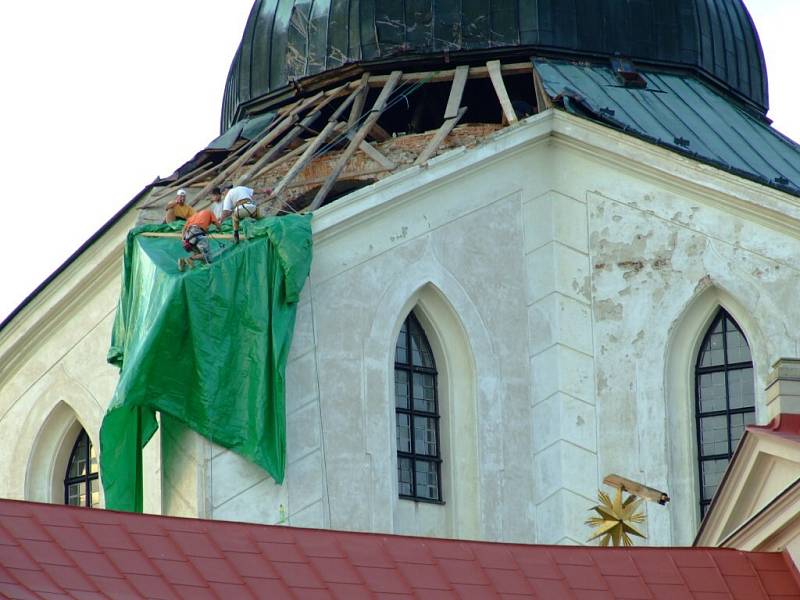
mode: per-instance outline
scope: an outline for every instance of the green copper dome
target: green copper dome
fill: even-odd
[[[553,55],[591,60],[620,55],[638,62],[702,74],[731,96],[765,114],[768,107],[766,67],[756,29],[742,0],[255,0],[226,83],[221,125],[224,130],[241,118],[249,102],[269,106],[269,96],[298,80],[355,63],[380,63],[384,69],[407,60],[465,62],[486,53],[526,56]]]

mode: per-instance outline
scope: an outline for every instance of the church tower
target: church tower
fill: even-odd
[[[285,376],[286,479],[278,485],[263,469],[196,433],[174,416],[161,414],[159,431],[145,451],[145,510],[171,515],[323,528],[513,542],[583,544],[590,535],[585,519],[605,476],[612,472],[670,493],[669,506],[647,506],[647,544],[690,545],[747,425],[767,423],[765,387],[771,363],[797,354],[799,306],[793,301],[800,244],[800,148],[769,126],[766,68],[757,33],[742,0],[496,0],[342,1],[256,0],[227,77],[220,136],[168,178],[146,187],[80,255],[0,327],[0,434],[16,441],[0,458],[13,476],[0,484],[0,495],[57,502],[76,448],[96,445],[100,422],[114,391],[115,371],[104,363],[126,232],[135,225],[161,223],[166,204],[180,187],[196,209],[209,207],[213,188],[228,183],[252,188],[262,213],[271,217],[312,212],[313,262],[299,300]]]

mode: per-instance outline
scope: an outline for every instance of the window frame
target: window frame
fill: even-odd
[[[446,504],[443,495],[442,466],[441,410],[440,412],[438,372],[432,348],[422,325],[412,310],[404,321],[407,355],[407,362],[398,361],[397,350],[397,342],[403,334],[403,325],[395,341],[394,374],[394,389],[393,398],[395,409],[395,441],[397,437],[397,414],[407,415],[409,420],[409,435],[411,452],[402,451],[397,447],[397,458],[398,496],[402,499],[434,504]],[[432,455],[417,453],[414,422],[416,416],[435,420],[436,454]],[[413,395],[413,373],[433,375],[433,394],[434,412],[419,410],[415,407]],[[416,466],[418,461],[429,463],[435,465],[437,481],[437,498],[433,498],[417,495],[417,473]],[[430,354],[433,367],[427,367],[413,364],[411,337],[412,324],[420,332]],[[402,494],[399,489],[399,469],[400,459],[411,460],[411,482],[413,494]],[[407,396],[408,408],[402,408],[397,406],[396,374],[398,370],[407,373]]]
[[[99,479],[99,471],[92,471],[92,460],[91,456],[93,444],[85,429],[81,428],[67,460],[64,482],[64,504],[72,506],[84,506],[89,508],[93,508],[91,497],[92,495],[91,482]],[[80,443],[85,437],[86,441],[86,449],[84,458],[87,466],[86,474],[70,477],[69,472],[78,451]],[[84,505],[71,505],[69,502],[69,487],[76,484],[84,484],[86,491],[85,495],[86,501]]]
[[[746,336],[736,321],[725,309],[720,307],[708,326],[696,354],[694,369],[695,423],[696,443],[696,458],[698,467],[699,505],[701,519],[704,517],[719,486],[709,498],[705,498],[704,485],[704,463],[725,459],[729,462],[736,449],[733,444],[731,417],[738,414],[755,414],[755,394],[752,405],[738,408],[731,408],[731,396],[729,384],[729,372],[751,369],[755,375],[750,344]],[[703,454],[701,421],[706,418],[722,416],[726,417],[727,452],[707,455]],[[725,388],[725,409],[703,412],[701,406],[701,376],[713,373],[723,373]],[[721,365],[701,366],[702,355],[716,327],[720,322],[722,323],[723,361]],[[742,337],[747,345],[750,361],[728,362],[728,343],[729,322]]]

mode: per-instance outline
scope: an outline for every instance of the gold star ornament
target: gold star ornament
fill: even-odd
[[[630,494],[623,501],[623,491],[621,487],[617,488],[613,502],[608,494],[602,491],[598,491],[599,504],[591,509],[597,512],[598,516],[592,516],[584,522],[595,529],[594,534],[586,541],[592,541],[601,537],[599,546],[632,546],[633,542],[629,534],[645,539],[646,537],[636,526],[645,522],[645,514],[639,510],[644,499]]]

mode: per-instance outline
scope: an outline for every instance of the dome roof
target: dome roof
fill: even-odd
[[[453,62],[474,51],[559,53],[588,58],[621,55],[638,61],[692,70],[715,80],[726,91],[765,113],[768,107],[766,67],[756,29],[742,0],[404,0],[256,0],[228,76],[222,110],[223,131],[240,118],[242,106],[287,86],[290,81],[359,62],[387,62],[440,57],[446,51]]]

